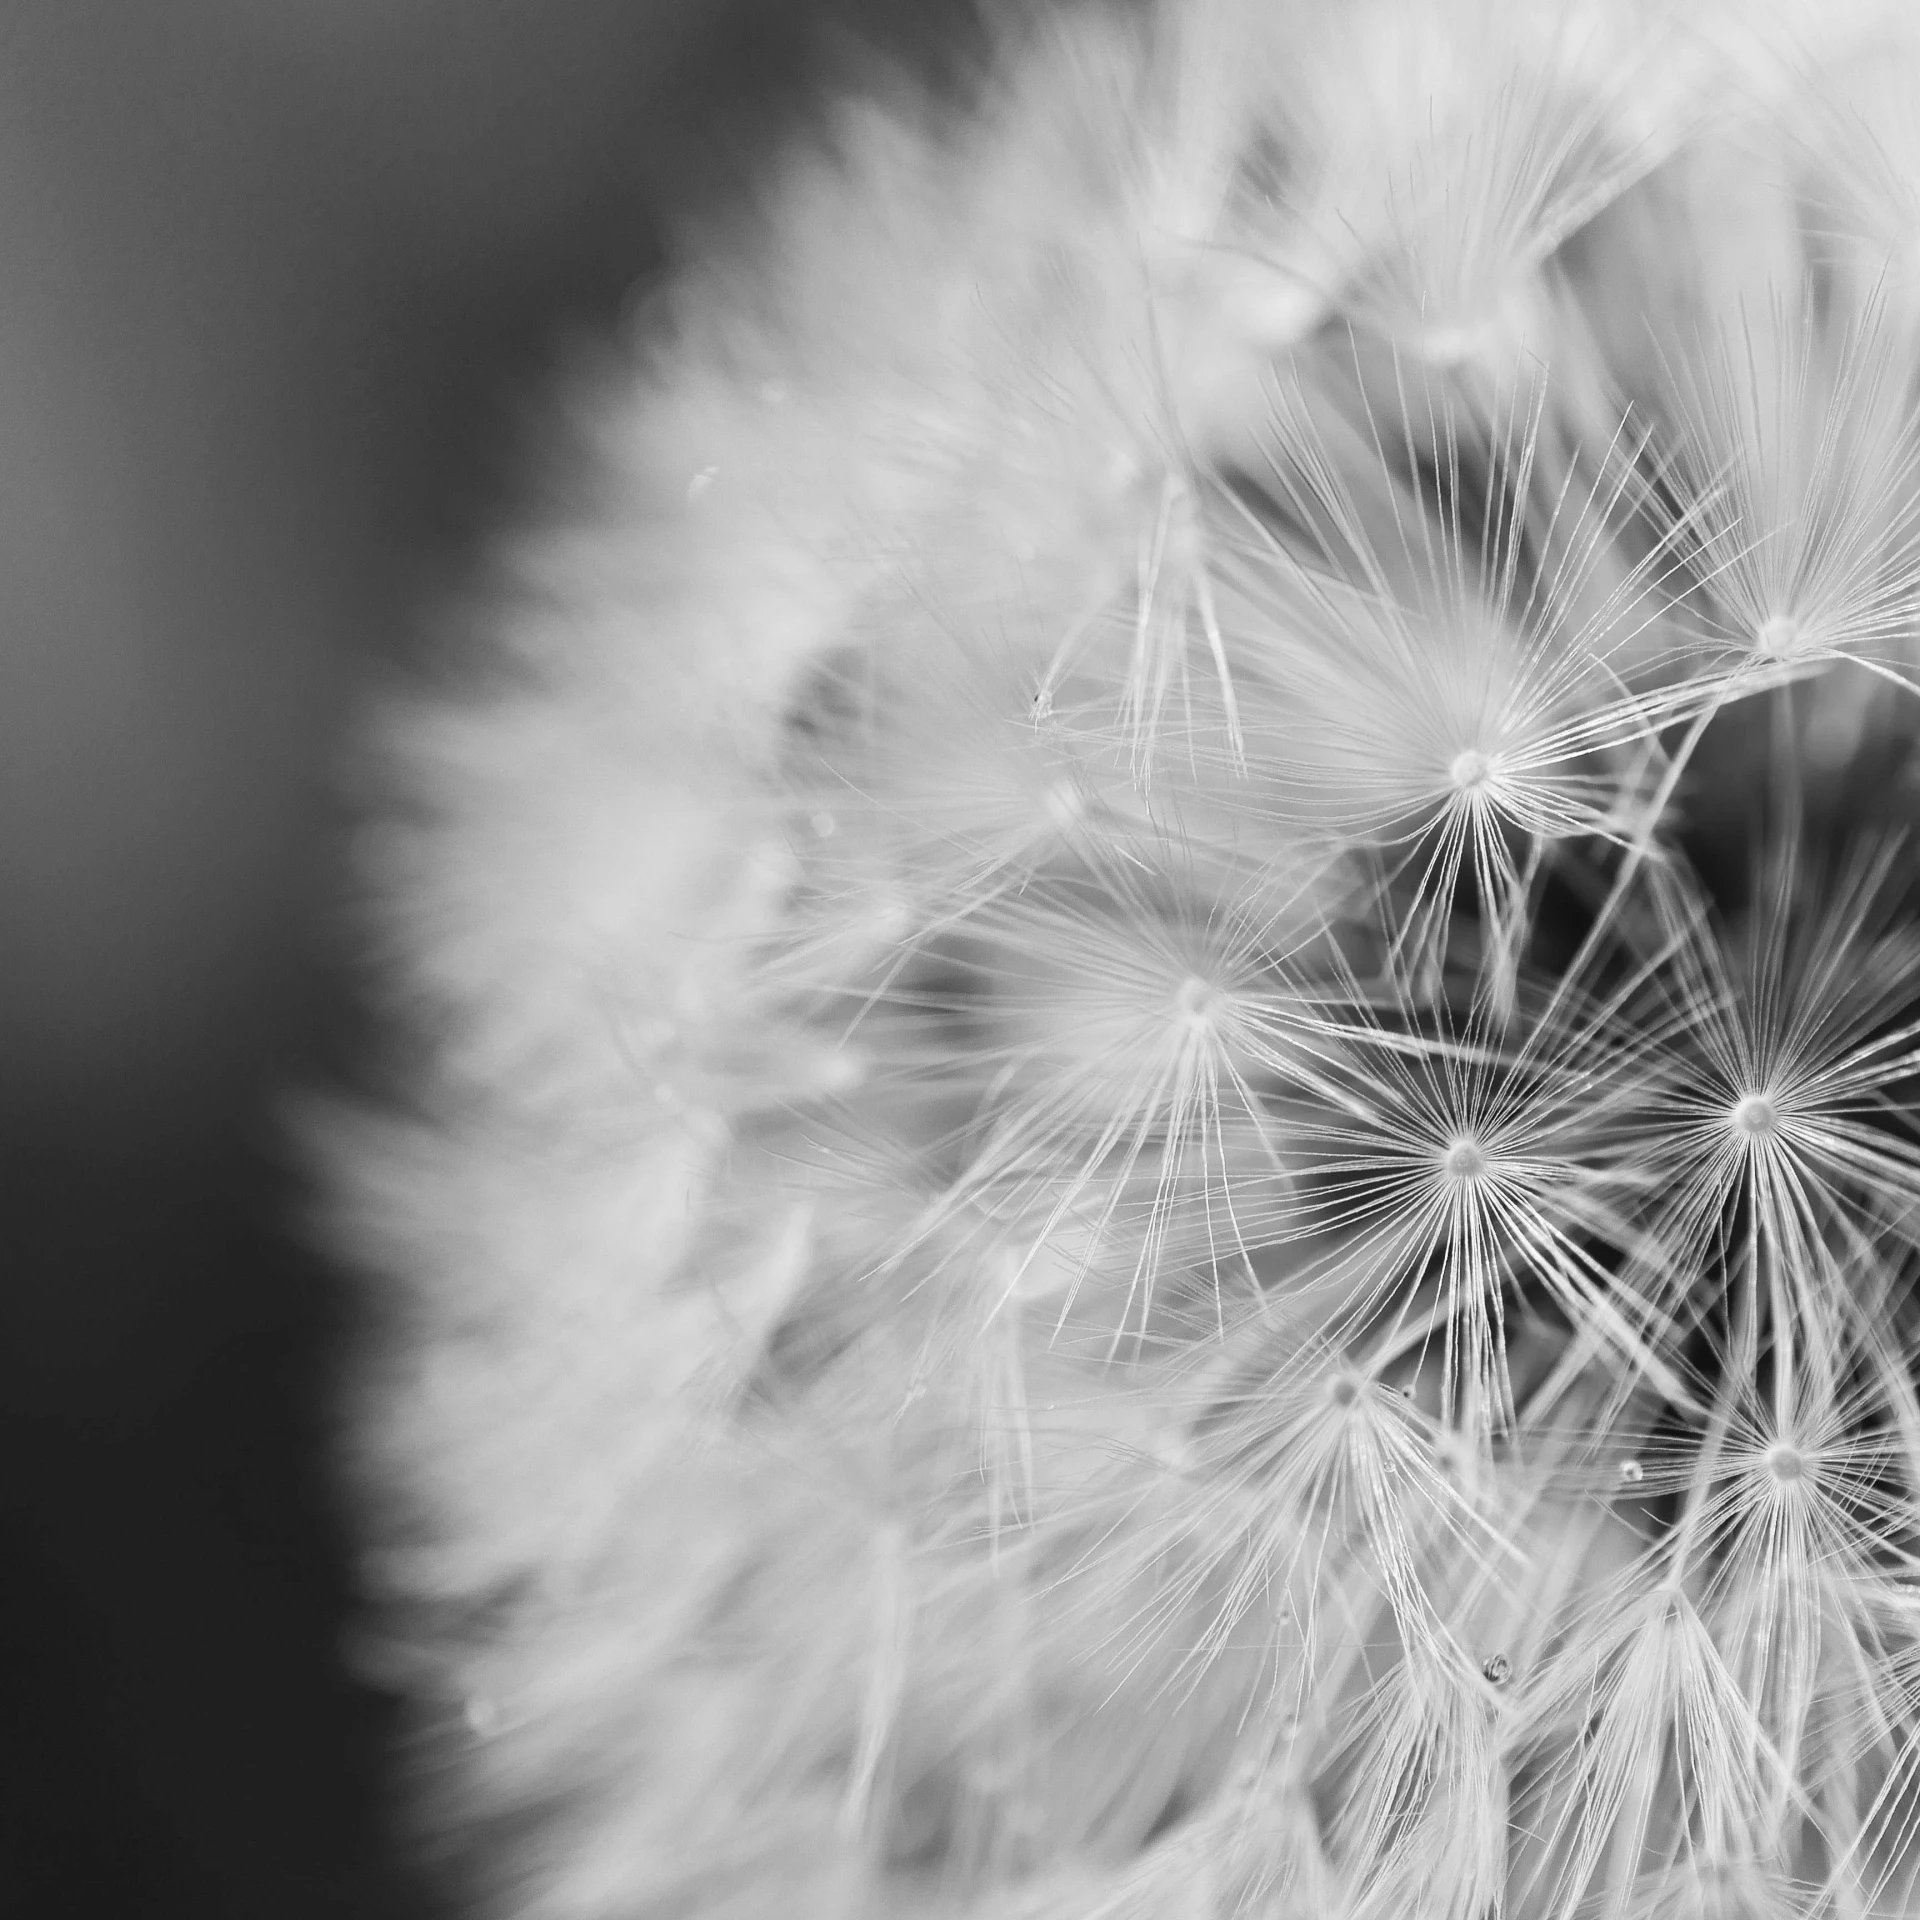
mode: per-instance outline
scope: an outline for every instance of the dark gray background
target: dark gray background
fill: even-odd
[[[19,1913],[299,1917],[428,1912],[382,1840],[378,1757],[388,1706],[344,1677],[335,1652],[348,1593],[344,1525],[323,1473],[325,1364],[349,1298],[285,1226],[299,1196],[268,1116],[276,1088],[356,1069],[326,898],[328,767],[358,674],[397,655],[517,496],[521,424],[570,339],[603,330],[658,261],[660,210],[685,207],[738,170],[739,132],[791,99],[814,31],[799,4],[754,0],[5,0],[0,23],[0,1408],[0,1911]],[[888,7],[863,5],[838,17],[886,40]]]

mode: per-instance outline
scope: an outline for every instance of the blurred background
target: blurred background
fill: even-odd
[[[350,1592],[346,1518],[326,1481],[326,1368],[350,1295],[299,1243],[300,1181],[272,1121],[278,1091],[352,1070],[355,1031],[328,914],[329,774],[358,680],[396,657],[513,502],[522,426],[570,341],[601,334],[660,261],[662,210],[699,203],[737,168],[739,127],[772,125],[819,54],[821,24],[888,44],[927,28],[928,6],[708,0],[6,0],[0,11],[0,1910],[10,1915],[401,1915],[433,1911],[385,1835],[379,1755],[392,1704],[347,1680],[337,1650]]]

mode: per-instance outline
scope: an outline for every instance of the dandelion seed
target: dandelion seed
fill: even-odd
[[[1799,667],[1851,658],[1902,688],[1911,680],[1905,649],[1920,599],[1920,442],[1907,345],[1876,298],[1855,317],[1827,324],[1807,300],[1793,306],[1778,297],[1764,313],[1742,314],[1725,322],[1719,338],[1668,362],[1669,481],[1683,508],[1672,532],[1698,583],[1688,602],[1709,638],[1721,637],[1767,666]]]
[[[1550,846],[1581,835],[1617,837],[1623,753],[1644,747],[1665,723],[1699,711],[1709,696],[1687,681],[1635,687],[1632,659],[1657,609],[1650,590],[1667,559],[1657,551],[1600,589],[1607,526],[1639,484],[1617,443],[1601,448],[1590,471],[1567,470],[1543,503],[1537,481],[1551,391],[1545,376],[1516,391],[1492,417],[1427,376],[1394,369],[1392,419],[1361,389],[1347,418],[1310,390],[1302,365],[1277,390],[1270,474],[1285,515],[1313,529],[1322,554],[1305,562],[1254,513],[1218,565],[1221,610],[1236,652],[1250,778],[1222,801],[1292,832],[1371,842],[1407,890],[1398,944],[1410,977],[1444,951],[1456,897],[1469,884],[1478,895],[1496,967],[1508,967],[1531,885]],[[1334,453],[1350,436],[1385,470],[1363,494]]]
[[[1662,145],[1626,123],[1650,59],[1650,50],[1564,30],[1520,9],[1436,7],[1416,4],[1351,9],[1304,33],[1291,56],[1296,112],[1312,130],[1304,179],[1289,183],[1281,203],[1294,217],[1289,267],[1341,311],[1443,365],[1507,340],[1500,327],[1504,309],[1535,263],[1661,157]]]
[[[1805,871],[1797,835],[1788,830],[1756,867],[1754,917],[1737,947],[1696,922],[1678,940],[1673,973],[1658,986],[1670,1071],[1662,1069],[1664,1115],[1647,1119],[1648,1149],[1670,1170],[1658,1209],[1658,1238],[1683,1265],[1720,1243],[1748,1307],[1750,1341],[1764,1324],[1792,1345],[1781,1356],[1791,1365],[1801,1339],[1828,1340],[1829,1302],[1847,1298],[1833,1286],[1834,1265],[1867,1256],[1884,1231],[1900,1232],[1920,1201],[1920,1152],[1888,1094],[1906,1075],[1920,1035],[1905,993],[1913,934],[1888,931],[1890,847],[1856,846],[1835,871],[1816,879]]]

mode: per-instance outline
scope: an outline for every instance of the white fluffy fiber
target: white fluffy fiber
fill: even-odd
[[[1779,710],[1807,766],[1832,768],[1910,695],[1917,593],[1912,347],[1920,311],[1920,70],[1904,6],[1573,0],[1173,0],[1025,24],[964,109],[895,92],[845,106],[827,137],[771,158],[764,207],[679,274],[628,363],[573,395],[584,473],[569,518],[520,539],[483,649],[384,710],[367,853],[408,1060],[405,1108],[339,1132],[338,1229],[386,1302],[351,1412],[375,1600],[417,1704],[408,1797],[434,1832],[464,1835],[481,1910],[531,1916],[1155,1920],[1891,1914],[1916,1911],[1920,1546],[1913,1538],[1909,1150],[1788,1137],[1779,1082],[1743,1087],[1722,952],[1667,840],[1729,709]],[[1883,933],[1869,875],[1822,909],[1836,1073],[1904,1017],[1854,963]],[[1548,875],[1582,860],[1613,889],[1598,945],[1556,989],[1527,944]],[[1765,1135],[1798,1249],[1737,1257],[1720,1242],[1769,1206],[1723,1169]],[[1478,1131],[1433,1113],[1521,1055],[1534,1079]],[[1758,1303],[1701,1337],[1703,1287]]]

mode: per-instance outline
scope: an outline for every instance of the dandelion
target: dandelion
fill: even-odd
[[[342,1248],[396,1293],[349,1410],[377,1604],[408,1675],[417,1824],[503,1914],[1042,1920],[1892,1920],[1920,1896],[1920,363],[1911,281],[1916,35],[1899,6],[1649,9],[1632,0],[1159,0],[1005,27],[961,100],[879,83],[782,159],[751,232],[692,255],[644,357],[585,396],[603,504],[577,527],[527,539],[470,687],[419,691],[383,721],[368,880],[384,915],[407,1116],[337,1115],[322,1139]]]

